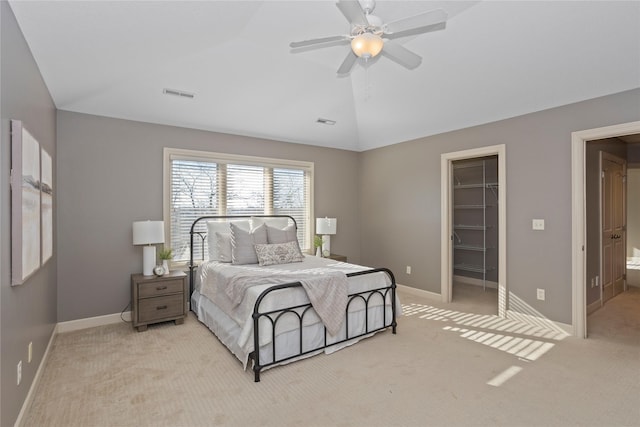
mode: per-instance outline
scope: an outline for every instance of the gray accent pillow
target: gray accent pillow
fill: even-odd
[[[208,259],[212,261],[219,261],[218,248],[216,233],[229,234],[230,236],[230,222],[226,220],[222,221],[207,221],[207,235],[208,255],[209,253]],[[238,220],[232,222],[247,231],[251,230],[250,222],[246,220]]]
[[[297,233],[295,227],[292,225],[288,226],[283,229],[266,225],[268,240],[268,244],[284,243],[293,241],[297,241]]]
[[[300,252],[297,241],[290,241],[290,242],[274,244],[256,244],[255,248],[260,266],[264,266],[297,262],[301,262],[304,260],[304,256]]]
[[[231,254],[232,264],[257,264],[258,260],[254,246],[256,244],[267,244],[267,233],[266,226],[262,225],[250,232],[244,230],[233,223],[230,224],[231,232]]]
[[[295,246],[297,250],[300,257],[303,257],[297,238],[297,231],[294,225],[290,225],[282,229],[277,228],[266,225],[268,240],[268,244],[278,244],[282,243],[295,242]]]

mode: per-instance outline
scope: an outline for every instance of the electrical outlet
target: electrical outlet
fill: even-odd
[[[545,223],[544,219],[533,219],[532,222],[532,229],[535,230],[544,230],[545,228]]]
[[[17,366],[17,385],[20,385],[21,381],[22,371],[22,361],[20,360]]]
[[[411,266],[406,266],[406,274],[410,275],[411,273]]]
[[[591,281],[591,283],[590,287],[593,288],[594,288],[595,282],[595,278],[592,278]]]
[[[32,342],[30,342],[28,346],[28,363],[31,363],[32,359]]]
[[[545,290],[543,289],[538,288],[537,291],[537,299],[543,301],[545,300]]]

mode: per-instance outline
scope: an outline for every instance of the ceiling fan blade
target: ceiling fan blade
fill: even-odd
[[[446,22],[447,18],[447,13],[442,9],[436,9],[427,12],[390,22],[384,25],[383,28],[384,32],[389,35],[407,31],[412,31],[425,28],[425,31],[418,31],[421,32],[428,32],[430,27]]]
[[[365,25],[365,26],[369,24],[364,11],[363,10],[358,1],[340,0],[336,4],[336,5],[347,19],[352,25]]]
[[[349,51],[343,62],[337,71],[338,76],[344,76],[349,74],[358,57],[355,55],[351,49],[349,49]]]
[[[305,47],[313,45],[320,44],[335,42],[350,40],[350,36],[344,35],[340,35],[338,36],[332,36],[307,40],[295,42],[291,42],[290,45],[291,48],[298,48]]]
[[[397,63],[411,70],[416,68],[422,63],[422,58],[404,47],[390,40],[385,40],[383,49],[382,50],[382,54]]]

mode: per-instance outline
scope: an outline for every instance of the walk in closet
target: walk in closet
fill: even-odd
[[[499,194],[497,164],[497,156],[461,160],[453,162],[453,275],[454,281],[495,288],[498,281],[498,200]]]

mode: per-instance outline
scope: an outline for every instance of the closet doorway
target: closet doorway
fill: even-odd
[[[441,293],[444,303],[458,298],[481,298],[487,301],[488,310],[487,314],[497,314],[502,317],[506,316],[507,301],[506,280],[506,239],[505,196],[506,192],[505,171],[505,145],[499,145],[475,149],[441,154],[442,212],[441,245]]]
[[[497,155],[484,157],[458,160],[452,162],[452,210],[453,222],[452,229],[453,241],[452,302],[475,302],[485,310],[482,314],[497,314],[498,264],[499,243],[498,238],[498,211],[499,193]]]

